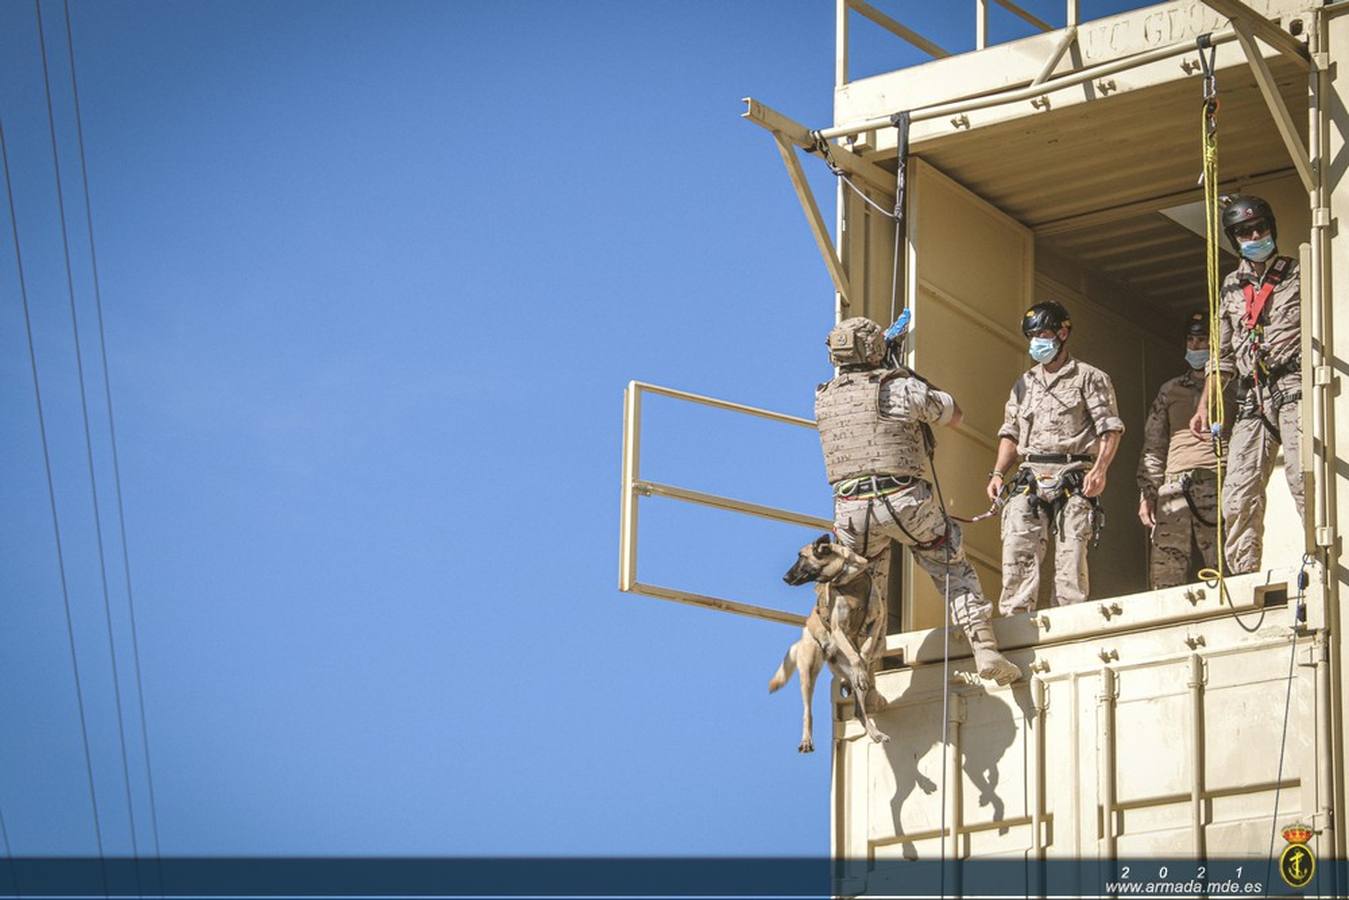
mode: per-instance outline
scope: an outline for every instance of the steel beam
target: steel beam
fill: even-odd
[[[1245,18],[1233,18],[1232,25],[1258,85],[1305,189],[1309,192],[1315,191],[1316,183],[1307,151],[1267,63],[1255,42],[1255,37],[1250,28],[1250,21]],[[1214,0],[1204,0],[1210,4]]]
[[[780,134],[795,146],[815,155],[819,155],[813,133],[804,126],[753,98],[742,98],[747,107],[742,117],[776,134]],[[830,155],[835,165],[852,177],[861,179],[874,190],[893,196],[895,188],[895,175],[863,158],[843,145],[833,144],[830,148]]]
[[[1311,67],[1311,60],[1305,46],[1295,38],[1272,21],[1239,0],[1202,0],[1203,3],[1223,15],[1228,17],[1234,26],[1244,25],[1249,33],[1253,34],[1300,65],[1305,70]]]
[[[1194,41],[1180,41],[1127,57],[1052,78],[1044,83],[917,108],[911,111],[911,122],[915,123],[1039,97],[1047,93],[1168,58],[1194,52]],[[831,140],[892,126],[888,115],[819,130],[819,136]],[[1211,34],[1211,43],[1218,44],[1235,39],[1235,32],[1229,28]]]
[[[845,306],[851,307],[851,293],[849,283],[811,189],[803,171],[794,146],[779,132],[772,133],[799,201],[806,216],[808,225],[820,251],[836,290],[841,296]]]
[[[930,40],[908,28],[889,16],[862,0],[844,0],[850,8],[914,46],[937,58],[949,57],[951,53]]]

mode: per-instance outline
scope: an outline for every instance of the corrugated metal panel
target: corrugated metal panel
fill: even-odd
[[[1238,613],[1191,588],[1118,598],[1118,611],[1104,618],[1094,603],[1050,611],[1031,621],[999,622],[1000,639],[1018,665],[1036,667],[1036,682],[993,689],[973,679],[968,658],[955,660],[948,735],[955,755],[947,758],[947,795],[939,791],[943,767],[941,632],[892,637],[910,665],[879,675],[876,687],[891,704],[876,719],[890,742],[874,744],[851,717],[849,704],[837,705],[835,789],[848,795],[836,825],[835,853],[881,872],[888,861],[939,859],[944,801],[948,859],[1016,858],[1105,860],[1129,857],[1264,857],[1274,824],[1274,790],[1279,788],[1279,828],[1297,821],[1310,824],[1330,787],[1318,783],[1317,754],[1329,752],[1326,736],[1317,733],[1316,709],[1323,702],[1315,661],[1325,602],[1316,586],[1308,593],[1309,625],[1292,641],[1293,605],[1261,608],[1255,592],[1268,582],[1263,575],[1229,580]],[[1281,727],[1290,662],[1294,663],[1287,739]],[[1294,583],[1293,571],[1274,573],[1274,581]],[[1026,642],[1028,626],[1039,634],[1035,642]]]

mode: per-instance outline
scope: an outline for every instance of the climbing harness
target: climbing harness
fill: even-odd
[[[1018,493],[1027,496],[1030,513],[1038,518],[1042,512],[1047,514],[1049,522],[1057,539],[1062,539],[1068,500],[1074,496],[1079,496],[1089,505],[1091,533],[1089,549],[1097,549],[1105,527],[1106,515],[1098,497],[1086,497],[1083,491],[1085,472],[1081,469],[1073,469],[1053,475],[1037,475],[1032,468],[1025,466],[1020,469],[1010,482],[1005,482],[1003,491],[1008,498]],[[1072,460],[1062,460],[1058,454],[1032,455],[1026,458],[1032,462],[1091,461],[1093,457],[1074,454]]]

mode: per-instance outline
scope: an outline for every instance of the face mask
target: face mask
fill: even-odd
[[[1272,234],[1258,240],[1240,242],[1240,251],[1242,256],[1253,262],[1262,262],[1268,259],[1275,251],[1275,244]]]
[[[1186,350],[1185,357],[1187,363],[1191,369],[1196,370],[1204,368],[1209,359],[1209,352],[1206,348],[1201,350]]]
[[[1060,345],[1057,338],[1049,338],[1035,337],[1030,340],[1029,354],[1038,362],[1043,364],[1052,360],[1057,354]]]

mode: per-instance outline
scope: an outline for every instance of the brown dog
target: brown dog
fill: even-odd
[[[790,678],[793,671],[799,671],[804,709],[802,740],[797,750],[804,753],[813,751],[812,695],[818,675],[826,661],[835,675],[849,685],[861,721],[872,740],[881,742],[889,740],[871,721],[865,700],[870,692],[872,712],[884,703],[873,691],[873,670],[883,646],[886,622],[885,600],[874,593],[866,558],[834,541],[828,533],[800,550],[796,562],[782,578],[793,586],[816,581],[816,602],[800,638],[789,649],[769,685],[770,693],[779,690]]]

